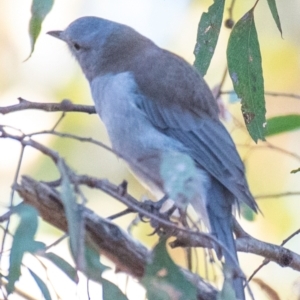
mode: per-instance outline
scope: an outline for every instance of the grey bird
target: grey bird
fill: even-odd
[[[166,153],[175,151],[189,156],[193,161],[197,169],[196,180],[200,190],[191,204],[207,223],[209,230],[226,247],[227,251],[216,249],[219,259],[223,255],[228,266],[235,271],[238,261],[232,229],[233,225],[232,207],[243,202],[257,213],[257,205],[249,190],[244,171],[244,167],[230,136],[218,117],[218,106],[209,88],[199,73],[182,58],[160,47],[128,26],[97,17],[84,17],[74,21],[63,31],[51,31],[47,33],[65,42],[79,63],[89,83],[96,110],[105,125],[113,147],[129,165],[133,172],[152,189],[166,194],[160,171],[162,156]],[[242,277],[234,276],[231,280],[237,299],[245,299]]]

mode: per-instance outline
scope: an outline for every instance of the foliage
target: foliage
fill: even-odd
[[[191,300],[196,299],[196,290],[195,286],[184,277],[181,271],[177,265],[173,262],[168,254],[166,247],[166,239],[162,239],[154,248],[152,252],[152,257],[151,261],[147,264],[145,274],[142,281],[147,291],[147,296],[148,300],[170,300],[174,299],[179,300],[184,300],[182,299]]]
[[[296,115],[294,114],[292,115],[287,115],[279,116],[268,119],[268,125],[267,129],[266,136],[270,136],[288,132],[299,129],[300,127],[300,115]]]
[[[266,111],[265,106],[263,76],[261,62],[261,57],[256,29],[254,21],[254,9],[251,9],[237,22],[232,31],[228,44],[227,53],[228,67],[229,73],[233,83],[234,88],[238,96],[241,100],[242,108],[242,112],[245,123],[252,138],[256,143],[258,139],[264,140],[264,133],[266,124],[265,115]]]
[[[222,23],[224,11],[225,0],[215,0],[213,4],[209,8],[208,12],[202,14],[198,27],[197,39],[194,51],[195,59],[194,65],[203,77],[206,73],[208,68],[216,47]]]
[[[254,13],[258,0],[252,9],[248,12],[237,22],[232,31],[228,44],[227,50],[228,70],[235,90],[242,103],[242,112],[246,126],[252,138],[256,143],[258,139],[265,140],[265,128],[267,124],[265,117],[266,112],[264,94],[264,88],[262,66],[260,50],[257,33],[255,28]],[[217,44],[224,8],[224,1],[215,1],[209,9],[208,13],[204,13],[201,18],[199,23],[197,40],[195,51],[196,60],[194,64],[201,74],[205,75]],[[268,3],[274,19],[279,30],[282,33],[280,21],[275,0],[269,0]]]
[[[105,271],[111,268],[101,263],[98,251],[91,246],[86,239],[84,209],[85,199],[80,187],[73,179],[74,174],[63,159],[52,154],[61,178],[59,192],[67,220],[70,251],[74,262],[74,266],[66,261],[63,257],[51,252],[45,244],[35,239],[38,226],[38,211],[32,207],[24,204],[17,205],[10,208],[11,215],[18,215],[19,223],[13,235],[12,245],[10,251],[6,290],[8,295],[15,292],[15,286],[22,274],[22,269],[26,267],[45,299],[53,299],[50,284],[32,269],[23,265],[23,257],[28,254],[40,259],[49,261],[54,265],[72,281],[78,284],[80,271],[89,279],[102,285],[102,299],[107,300],[111,299],[120,300],[128,299],[119,287],[105,278]],[[270,136],[281,134],[299,129],[300,125],[300,116],[295,114],[278,116],[266,120],[264,80],[259,39],[254,17],[259,0],[256,4],[237,21],[231,32],[226,53],[229,73],[236,94],[241,101],[242,114],[247,128],[252,139],[256,142]],[[160,238],[159,243],[154,247],[146,264],[145,271],[140,281],[146,291],[148,300],[156,299],[160,300],[177,299],[198,299],[196,284],[192,280],[188,280],[180,268],[171,258],[167,250],[166,238]],[[194,65],[203,76],[207,73],[210,64],[215,51],[221,30],[225,7],[225,0],[214,0],[207,13],[203,13],[199,21],[197,39],[194,52],[195,56]],[[160,170],[167,190],[173,199],[179,199],[177,205],[184,210],[187,204],[193,196],[194,187],[190,181],[195,171],[193,163],[188,157],[170,154],[164,158]],[[31,51],[29,57],[32,55],[41,30],[42,23],[51,10],[54,0],[32,0],[31,17],[29,24],[29,34],[31,42]],[[225,275],[223,287],[216,297],[219,300],[233,299],[232,289]],[[281,35],[282,31],[280,20],[275,0],[268,0],[269,9]],[[241,211],[248,220],[253,220],[253,214],[242,207]],[[120,186],[114,195],[116,199],[126,192]],[[19,141],[24,148],[28,136],[20,136]],[[4,127],[0,137],[5,137]],[[299,168],[291,172],[298,173]],[[175,225],[172,230],[179,230]],[[46,154],[48,150],[43,149]],[[37,148],[42,152],[42,148]]]
[[[45,18],[51,10],[54,3],[54,0],[34,0],[32,1],[31,12],[31,17],[29,25],[29,33],[31,41],[31,51],[29,57],[30,57],[34,50],[36,42],[41,30],[42,22],[43,22]]]

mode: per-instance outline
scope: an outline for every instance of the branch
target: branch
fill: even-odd
[[[277,263],[283,267],[289,267],[297,271],[300,271],[300,255],[292,251],[281,246],[276,245],[261,241],[251,236],[243,230],[236,220],[234,224],[234,229],[236,236],[236,243],[237,251],[250,253],[262,256],[268,260]],[[199,239],[195,235],[192,239],[186,235],[180,235],[178,239],[171,244],[172,247],[207,247],[207,245],[203,245],[203,240]]]
[[[269,96],[278,97],[282,97],[298,99],[300,100],[300,95],[298,94],[289,93],[279,92],[265,91],[265,95]],[[230,91],[221,91],[221,94],[233,94],[236,92],[232,90],[228,90]]]
[[[150,254],[148,250],[115,225],[109,221],[101,218],[86,208],[84,208],[86,215],[86,224],[87,238],[88,242],[96,246],[99,251],[112,260],[116,265],[118,270],[121,270],[137,278],[141,278],[144,272],[146,261]],[[120,193],[120,188],[115,186],[104,180],[100,180],[86,176],[79,176],[71,171],[72,182],[75,184],[83,184],[103,191],[122,202],[134,211],[141,213],[159,222],[159,226],[178,239],[174,242],[170,244],[174,247],[182,246],[189,247],[203,247],[212,248],[211,239],[200,233],[178,227],[170,222],[162,219],[158,216],[146,212],[141,203],[129,195]],[[64,231],[68,230],[62,204],[57,191],[46,184],[35,181],[28,177],[24,177],[21,185],[16,185],[16,189],[24,201],[34,206],[40,211],[40,215],[48,222]],[[262,256],[269,260],[277,263],[284,267],[290,267],[300,272],[300,255],[297,254],[283,247],[260,241],[252,237],[248,234],[237,224],[235,224],[236,242],[238,251],[249,252]],[[0,108],[0,113],[6,113],[26,109],[40,109],[48,111],[79,111],[89,113],[94,113],[94,107],[89,106],[75,105],[65,99],[61,104],[51,103],[36,103],[27,101],[23,99],[19,99],[21,103],[6,108],[8,112],[3,111],[4,108]],[[25,135],[21,133],[17,135],[10,134],[5,130],[5,126],[0,126],[0,136],[3,138],[9,138],[19,141],[23,147],[30,146],[40,151],[51,158],[56,164],[60,156],[54,151],[31,139],[29,135]],[[215,289],[197,277],[197,285],[201,296],[197,299],[215,299],[217,293]],[[193,277],[192,272],[188,276]]]
[[[90,114],[94,114],[96,113],[95,108],[94,106],[86,105],[77,105],[73,104],[70,100],[63,100],[59,103],[46,103],[32,102],[19,97],[18,99],[19,103],[14,105],[4,107],[0,107],[0,114],[7,114],[13,112],[25,110],[30,109],[34,109],[41,110],[49,112],[81,112]]]
[[[113,223],[107,220],[102,218],[86,207],[83,207],[86,230],[86,238],[87,242],[98,249],[100,253],[104,255],[108,258],[116,265],[116,269],[131,275],[139,280],[144,274],[146,263],[150,256],[150,252],[141,244]],[[18,184],[14,187],[24,202],[33,206],[39,211],[41,217],[47,222],[65,232],[67,231],[67,224],[62,203],[58,192],[44,183],[39,182],[29,177],[24,176],[20,185]],[[198,300],[216,300],[217,291],[212,286],[205,282],[198,276],[189,272],[184,269],[184,275],[198,287]]]
[[[297,271],[300,271],[300,255],[288,249],[278,245],[276,245],[258,240],[247,234],[237,222],[235,222],[234,229],[238,237],[236,241],[236,244],[238,251],[251,253],[259,255],[264,257],[269,260],[277,263],[283,267],[289,267]]]
[[[112,184],[105,180],[101,180],[86,176],[79,176],[74,180],[81,184],[85,184],[90,187],[98,189],[103,191],[126,205],[134,211],[140,212],[152,218],[154,217],[159,222],[159,226],[177,238],[177,239],[170,244],[173,247],[201,247],[212,248],[212,244],[210,239],[204,235],[200,233],[178,228],[168,221],[164,220],[148,212],[143,208],[143,204],[136,200],[128,194],[125,195],[121,193],[119,187]],[[262,256],[272,261],[277,263],[283,267],[289,267],[297,271],[300,271],[300,255],[283,247],[258,240],[246,233],[236,221],[234,228],[237,237],[236,240],[237,250],[243,252],[248,252]],[[28,177],[23,177],[22,186],[28,183]],[[66,223],[64,227],[53,224],[57,227],[65,231],[66,227]],[[35,181],[35,186],[44,185]],[[17,186],[17,190],[20,194],[20,186]],[[48,222],[52,224],[51,220],[45,219]],[[50,209],[46,209],[46,213],[49,213]],[[58,193],[55,197],[59,199]],[[52,212],[49,218],[53,217]],[[50,189],[48,185],[44,186]],[[61,216],[58,220],[62,220]],[[60,215],[65,213],[60,212]],[[24,200],[26,199],[21,195]],[[105,222],[109,222],[106,219]],[[36,207],[33,203],[32,205]]]
[[[91,188],[95,188],[103,191],[115,199],[120,201],[133,211],[151,219],[157,221],[158,226],[166,231],[170,235],[174,235],[179,233],[187,235],[198,235],[198,239],[203,240],[203,243],[211,247],[211,241],[218,245],[226,250],[222,244],[211,235],[197,231],[194,231],[180,227],[173,223],[165,219],[163,215],[159,214],[157,215],[152,213],[147,207],[147,203],[141,203],[131,196],[124,192],[124,188],[113,185],[106,180],[101,180],[88,176],[75,174],[66,164],[66,167],[73,184],[76,185],[83,184]],[[29,146],[39,151],[49,157],[56,165],[61,158],[58,153],[47,147],[35,141],[28,136],[23,134],[19,135],[15,135],[11,134],[6,131],[6,126],[0,126],[0,137],[5,138],[9,138],[20,142],[23,147]],[[60,179],[56,183],[60,184]]]
[[[124,203],[126,206],[134,211],[142,214],[157,221],[160,227],[164,229],[170,234],[177,237],[176,241],[172,243],[173,247],[183,246],[194,247],[206,247],[211,248],[211,244],[212,238],[202,233],[180,228],[168,221],[167,221],[148,212],[142,208],[140,203],[128,194],[124,195],[120,192],[119,188],[111,184],[105,180],[100,180],[87,176],[79,176],[70,170],[69,169],[74,184],[84,184],[92,188],[96,188],[105,192],[116,199]],[[240,227],[236,226],[235,230],[237,235],[237,247],[238,251],[249,252],[265,257],[285,267],[288,266],[300,272],[300,256],[297,254],[285,248],[260,241],[252,237],[246,233]],[[5,131],[4,127],[0,126],[1,137],[14,139],[20,142],[23,147],[30,146],[40,151],[51,158],[56,164],[60,156],[54,151],[31,139],[25,139],[26,135],[12,135]],[[108,254],[111,253],[109,249]]]

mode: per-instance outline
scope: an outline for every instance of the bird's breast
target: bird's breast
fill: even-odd
[[[93,98],[97,112],[105,125],[114,150],[128,163],[135,173],[140,173],[139,176],[143,177],[141,173],[148,173],[147,177],[156,177],[159,172],[161,156],[164,151],[172,151],[184,148],[179,142],[164,134],[154,126],[146,113],[137,106],[140,101],[146,101],[138,91],[138,88],[133,76],[129,71],[124,73],[114,74],[96,77],[91,83],[91,89]]]

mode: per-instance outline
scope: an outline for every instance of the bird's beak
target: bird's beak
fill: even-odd
[[[59,30],[55,31],[50,31],[46,33],[54,37],[64,41],[65,40],[63,36],[63,31],[58,31]]]

